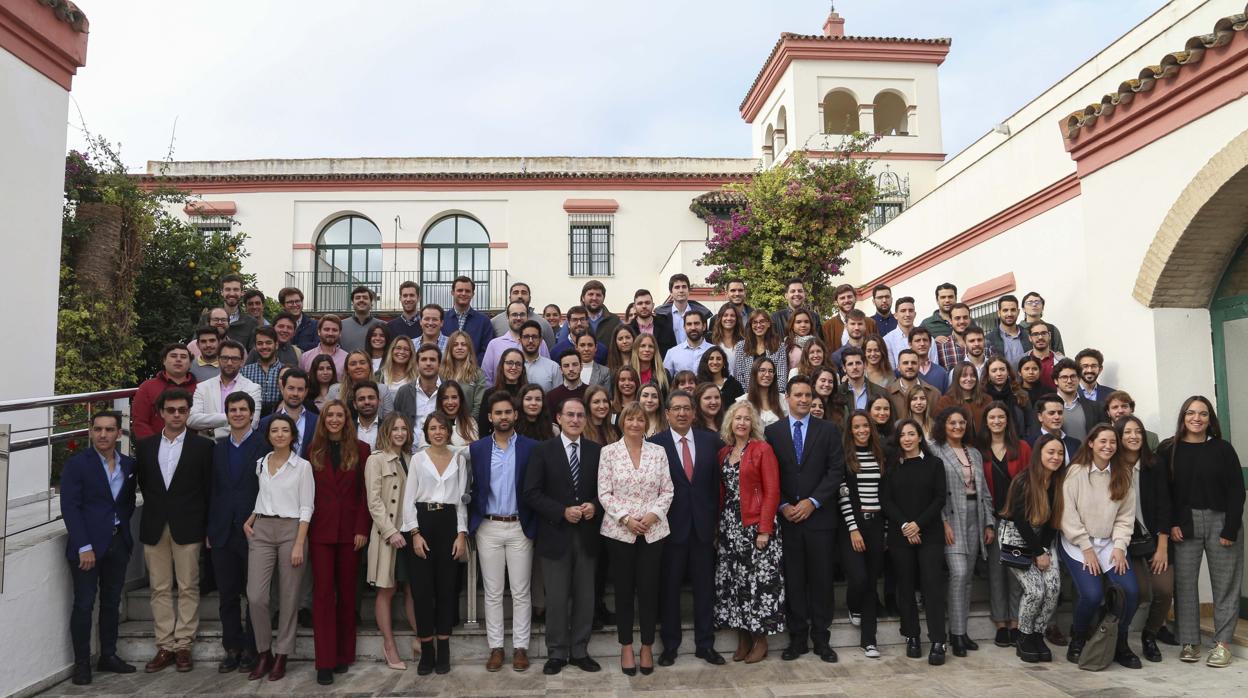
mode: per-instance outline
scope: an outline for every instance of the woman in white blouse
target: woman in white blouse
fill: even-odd
[[[450,671],[449,640],[458,605],[458,564],[467,557],[467,508],[462,499],[467,489],[469,469],[464,453],[450,449],[452,421],[446,414],[436,410],[426,418],[423,429],[427,447],[413,455],[402,499],[403,524],[400,530],[411,533],[408,558],[409,576],[416,605],[417,631],[421,645],[421,656],[417,674],[426,675],[434,671],[442,675]]]
[[[256,461],[259,489],[253,513],[243,525],[249,544],[247,591],[249,612],[259,659],[248,680],[259,680],[267,675],[270,681],[280,680],[285,674],[287,658],[294,649],[297,626],[296,622],[302,573],[297,571],[304,564],[308,530],[314,506],[315,485],[310,463],[293,452],[292,445],[297,439],[295,421],[288,416],[279,413],[270,418],[265,436],[273,451]],[[270,608],[270,596],[275,567],[279,591],[279,618],[277,640],[273,639]]]
[[[644,440],[649,420],[639,403],[630,403],[624,407],[620,416],[623,438],[603,448],[598,471],[599,498],[604,510],[601,532],[613,571],[616,596],[617,635],[621,646],[620,666],[625,675],[635,675],[639,666],[644,675],[653,672],[654,662],[652,651],[658,610],[658,594],[662,541],[670,532],[666,515],[673,498],[673,487],[666,452],[662,446]],[[638,665],[633,653],[633,599],[635,594],[637,601],[642,648]]]

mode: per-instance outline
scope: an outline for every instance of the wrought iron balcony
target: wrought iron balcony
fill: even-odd
[[[339,271],[288,271],[285,275],[285,285],[301,289],[305,296],[305,311],[343,314],[352,312],[350,292],[358,286],[368,287],[375,293],[374,312],[400,312],[399,286],[408,279],[417,282],[421,288],[421,304],[435,303],[448,308],[452,302],[452,282],[456,275],[452,273],[408,271],[372,271],[359,274],[349,274]],[[484,273],[477,272],[473,277],[476,283],[474,306],[483,311],[498,311],[504,308],[508,299],[509,271],[502,269],[494,269]]]

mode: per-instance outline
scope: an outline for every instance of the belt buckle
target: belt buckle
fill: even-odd
[[[438,511],[444,509],[446,505],[441,503],[426,503],[425,506],[427,511]]]

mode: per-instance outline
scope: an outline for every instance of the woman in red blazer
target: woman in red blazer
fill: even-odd
[[[1031,453],[1029,443],[1019,438],[1010,406],[1000,401],[993,401],[986,406],[977,430],[979,437],[987,488],[991,494],[993,511],[997,518],[997,531],[1001,530],[1000,511],[1004,508],[1012,479],[1029,466]],[[1000,565],[999,542],[995,538],[988,551],[988,564],[990,595],[990,615],[997,627],[994,645],[1007,648],[1018,641],[1018,613],[1022,591],[1015,578]]]
[[[309,528],[310,559],[313,582],[313,624],[317,680],[320,685],[332,685],[334,673],[345,673],[355,659],[356,636],[355,603],[359,551],[366,545],[371,521],[367,506],[363,472],[370,450],[366,444],[357,440],[355,423],[350,418],[346,405],[341,400],[331,400],[324,405],[306,456],[312,465],[315,484],[314,509]]]
[[[722,467],[718,559],[715,576],[716,596],[714,616],[716,626],[737,629],[739,642],[732,660],[752,663],[760,661],[767,655],[767,635],[785,631],[784,614],[785,603],[780,533],[776,527],[776,514],[780,499],[779,465],[771,446],[764,440],[762,425],[757,412],[749,402],[735,402],[726,410],[720,436],[727,445],[719,451],[718,457]]]

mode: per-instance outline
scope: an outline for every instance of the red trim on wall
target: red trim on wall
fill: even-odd
[[[489,249],[507,249],[510,245],[506,242],[489,242]]]
[[[947,154],[941,153],[909,152],[901,152],[887,151],[883,152],[850,153],[850,158],[855,159],[869,159],[903,161],[935,161],[940,162],[945,160]],[[805,150],[804,152],[807,156],[817,158],[836,158],[840,153],[834,150]]]
[[[741,105],[740,114],[747,123],[752,123],[787,68],[795,60],[883,61],[942,64],[950,49],[949,44],[842,40],[832,41],[813,39],[785,38],[769,58],[760,76]]]
[[[0,0],[0,47],[24,62],[68,91],[78,68],[85,65],[88,37],[86,30],[80,32],[57,17],[54,10],[34,0]]]
[[[615,213],[619,208],[619,203],[614,199],[578,199],[570,198],[564,201],[563,207],[566,212],[571,213]]]
[[[961,300],[965,304],[972,306],[1012,291],[1017,288],[1013,272],[1009,272],[966,289]]]
[[[368,179],[346,178],[290,179],[277,178],[260,180],[210,179],[180,181],[176,178],[138,177],[138,185],[146,189],[153,189],[160,186],[171,186],[193,194],[224,193],[338,191],[508,191],[558,190],[673,191],[714,191],[729,183],[749,180],[749,173],[737,176],[687,177],[621,177],[582,179],[563,177],[539,178],[535,177],[459,178],[436,179],[422,178],[374,178]]]
[[[294,243],[292,247],[296,250],[315,250],[315,245],[310,243]]]
[[[236,202],[230,201],[195,201],[185,204],[184,211],[187,215],[194,216],[232,216],[236,214],[237,210]]]
[[[421,243],[407,242],[401,242],[397,243],[393,242],[383,242],[381,245],[382,249],[413,249],[418,250],[422,248]]]
[[[927,270],[1011,229],[1016,226],[1080,195],[1080,184],[1077,175],[1071,174],[984,220],[974,226],[915,256],[911,259],[861,286],[859,290],[860,299],[868,298],[871,289],[878,284],[894,285]]]
[[[1244,96],[1248,90],[1243,76],[1248,73],[1248,32],[1238,31],[1226,45],[1206,50],[1200,62],[1180,66],[1172,77],[1158,79],[1151,90],[1133,94],[1130,100],[1122,103],[1075,131],[1073,138],[1067,135],[1065,118],[1061,123],[1066,149],[1077,164],[1078,176],[1082,178],[1133,153],[1228,103]]]

